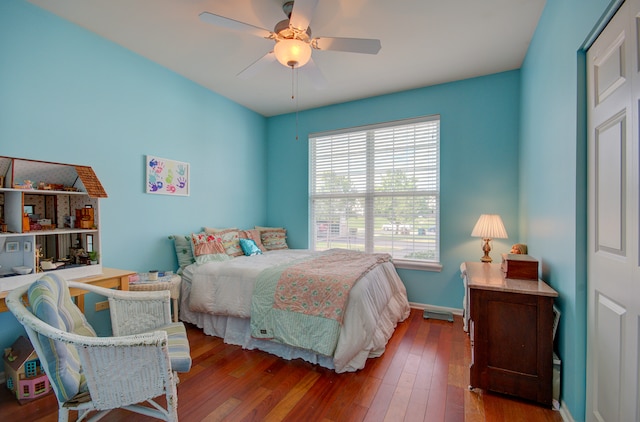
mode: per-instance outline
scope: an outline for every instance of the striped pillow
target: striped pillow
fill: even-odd
[[[95,332],[84,316],[72,301],[66,281],[58,275],[52,273],[42,277],[31,285],[28,291],[28,298],[33,313],[40,319],[54,328],[84,336],[96,336]],[[41,359],[45,362],[46,371],[52,384],[56,387],[58,398],[63,401],[69,400],[80,392],[87,391],[85,378],[82,370],[78,353],[74,346],[64,342],[51,339],[39,333],[39,338],[44,355]]]
[[[278,228],[268,229],[264,228],[260,231],[261,239],[262,243],[267,251],[274,250],[288,249],[288,246],[286,242],[286,229]]]

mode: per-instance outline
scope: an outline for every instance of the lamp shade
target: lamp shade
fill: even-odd
[[[506,230],[500,216],[496,214],[482,214],[475,225],[471,234],[472,237],[478,237],[491,239],[500,238],[508,238]]]
[[[311,54],[311,46],[307,43],[297,39],[282,39],[277,42],[274,48],[275,55],[278,61],[285,66],[290,67],[295,67],[295,68],[303,66],[310,60]]]

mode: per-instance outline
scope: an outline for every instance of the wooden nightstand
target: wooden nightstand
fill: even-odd
[[[553,334],[553,299],[559,294],[541,280],[520,280],[504,278],[499,264],[493,264],[474,262],[465,262],[469,296],[469,329],[472,351],[472,361],[470,367],[470,388],[479,388],[510,395],[537,402],[546,406],[552,406]]]

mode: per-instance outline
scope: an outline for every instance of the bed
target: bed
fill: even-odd
[[[292,293],[282,287],[283,280],[302,267],[322,269],[320,277],[324,277],[324,268],[350,266],[349,262],[352,251],[338,250],[319,252],[295,249],[268,250],[255,256],[237,256],[230,260],[190,264],[182,269],[180,320],[199,326],[206,334],[221,337],[227,343],[241,346],[246,349],[259,349],[289,360],[299,358],[339,372],[353,372],[363,368],[368,358],[380,356],[399,322],[407,318],[410,312],[405,288],[392,262],[381,254],[354,253],[366,256],[361,276],[351,275],[356,278],[346,290],[343,308],[336,304],[331,310],[331,315],[317,314],[307,306],[297,306],[306,309],[301,312],[292,310],[292,303],[299,305],[301,292],[309,290],[305,284],[314,282],[305,275],[299,276],[298,291]],[[337,303],[344,295],[342,291],[332,297],[331,304]],[[327,262],[339,263],[327,266]],[[279,298],[285,301],[277,304]],[[306,338],[299,341],[301,335]],[[278,318],[283,316],[285,322]]]

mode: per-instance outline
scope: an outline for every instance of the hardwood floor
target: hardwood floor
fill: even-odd
[[[287,361],[260,351],[247,351],[235,346],[226,345],[218,338],[207,336],[194,326],[187,325],[193,361],[191,372],[180,375],[179,394],[179,417],[181,421],[302,421],[310,422],[351,421],[468,421],[563,421],[558,412],[533,404],[489,393],[468,390],[470,351],[468,336],[462,331],[462,320],[458,316],[453,323],[423,319],[421,310],[412,310],[410,317],[398,326],[382,357],[369,360],[365,368],[355,373],[339,374],[298,360]],[[57,421],[57,405],[53,394],[21,406],[6,388],[0,390],[0,419],[4,421]],[[103,421],[145,421],[154,419],[119,410],[109,414]]]

